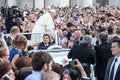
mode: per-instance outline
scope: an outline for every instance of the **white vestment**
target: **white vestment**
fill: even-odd
[[[53,32],[54,27],[54,23],[52,18],[50,14],[51,13],[46,13],[43,15],[37,20],[33,29],[32,32],[33,33],[31,36],[31,44],[38,42],[42,42],[42,37],[43,33],[42,35],[40,34],[34,34],[35,33],[42,33],[49,32]]]

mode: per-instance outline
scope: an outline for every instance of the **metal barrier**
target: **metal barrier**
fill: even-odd
[[[56,32],[58,31],[50,32],[42,33],[38,32],[40,33],[19,33],[24,35],[28,36],[26,35],[31,35],[30,40],[28,40],[28,45],[31,45],[38,42],[39,43],[43,41],[42,38],[44,33],[45,34],[50,34],[54,35],[55,40],[55,44],[58,45],[59,45],[59,41],[58,32]],[[4,36],[8,36],[7,37],[11,35],[9,34],[4,34]],[[34,34],[34,39],[33,37]]]

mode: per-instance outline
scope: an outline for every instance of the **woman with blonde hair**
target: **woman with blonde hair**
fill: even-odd
[[[12,51],[11,49],[9,58],[10,62],[14,68],[16,68],[15,66],[15,62],[18,61],[16,60],[23,56],[22,50],[27,50],[27,40],[25,36],[21,35],[17,35],[13,41],[12,44]]]

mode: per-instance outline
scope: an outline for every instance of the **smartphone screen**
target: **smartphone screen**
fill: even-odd
[[[75,64],[74,61],[69,61],[70,66],[71,65],[74,65]]]
[[[2,32],[0,32],[0,38],[2,38]]]
[[[70,63],[68,64],[72,65],[76,65],[77,63],[77,62],[73,60],[68,62]]]

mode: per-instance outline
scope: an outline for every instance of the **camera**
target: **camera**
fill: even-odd
[[[18,17],[22,18],[23,16],[21,12],[18,8],[18,6],[11,6],[13,7],[4,8],[6,7],[1,7],[1,12],[3,15],[3,17],[8,18],[18,18]]]
[[[73,60],[68,62],[70,63],[68,64],[72,65],[76,65],[77,63],[77,62]]]

